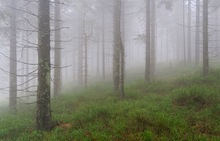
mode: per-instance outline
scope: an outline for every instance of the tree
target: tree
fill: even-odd
[[[219,14],[219,9],[218,8],[216,9],[215,18],[216,31],[215,36],[215,43],[216,41],[215,46],[216,54],[215,54],[218,58],[219,54],[219,45],[218,47],[219,43],[218,41],[219,37],[219,26],[218,28],[219,21],[218,23],[219,19],[219,16],[218,18]]]
[[[200,52],[200,43],[199,45],[200,41],[199,43],[200,37],[200,0],[196,0],[196,39],[195,44],[196,42],[195,47],[195,63],[197,67],[199,64],[199,60],[200,54],[199,56]]]
[[[61,21],[60,17],[61,19],[60,12],[60,5],[59,0],[55,0],[55,10],[54,8],[55,12],[55,54],[54,59],[55,57],[54,61],[55,59],[54,66],[54,95],[57,96],[61,94],[61,80],[62,82],[61,73],[61,32],[60,30],[61,28],[60,19]]]
[[[16,112],[17,98],[17,44],[17,40],[16,38],[17,34],[16,29],[17,25],[16,16],[16,0],[10,0],[10,5],[11,9],[10,16],[10,78],[9,95],[9,108],[14,112]]]
[[[105,14],[104,5],[103,3],[102,14],[102,79],[105,80],[105,59],[106,61],[105,56]]]
[[[151,61],[150,58],[151,60],[150,53],[151,52],[150,47],[151,43],[150,38],[151,31],[149,30],[151,30],[150,23],[150,17],[151,13],[150,8],[150,0],[146,0],[146,54],[145,58],[146,56],[145,65],[145,82],[149,82],[150,80],[150,63]]]
[[[84,31],[83,36],[84,34],[83,38],[84,36],[84,65],[85,69],[84,76],[84,87],[86,88],[88,84],[88,36],[86,32],[86,14],[84,11]]]
[[[82,86],[87,87],[88,83],[88,79],[89,65],[88,66],[89,58],[89,49],[88,47],[89,43],[88,43],[92,35],[93,29],[93,24],[87,24],[89,20],[88,18],[87,18],[89,14],[94,12],[92,6],[93,6],[93,2],[85,0],[83,0],[79,3],[81,3],[80,20],[79,31],[79,35],[81,39],[79,41],[79,60],[78,58],[79,66],[79,71],[78,69],[79,75],[79,85]],[[90,31],[89,33],[89,29],[91,29]]]
[[[81,86],[83,85],[83,40],[82,42],[83,37],[83,33],[84,29],[82,28],[84,28],[83,24],[84,26],[83,19],[83,12],[84,11],[80,10],[79,19],[79,24],[78,31],[79,37],[78,44],[79,42],[78,55],[78,85]]]
[[[100,42],[99,31],[97,31],[97,68],[96,73],[97,77],[99,77],[100,71],[100,52],[99,54],[100,50],[99,48],[100,48],[99,44],[100,46]]]
[[[120,92],[121,97],[124,97],[124,78],[125,60],[125,55],[124,46],[122,41],[121,28],[121,7],[122,3],[121,0],[115,0],[114,3],[114,41],[113,58],[113,73],[114,89],[116,93]]]
[[[52,116],[50,100],[50,72],[51,68],[50,59],[50,0],[39,0],[38,11],[39,9],[38,22],[38,82],[37,97],[37,101],[36,122],[36,129],[39,130],[51,130],[52,126]]]
[[[191,62],[191,0],[188,0],[188,62]]]
[[[208,21],[209,21],[208,18],[208,0],[203,0],[203,75],[206,76],[208,75],[209,71],[209,61],[208,46]]]
[[[156,38],[155,34],[156,30],[156,24],[155,26],[156,22],[156,8],[155,1],[153,1],[155,0],[151,1],[151,5],[152,9],[151,14],[151,51],[150,49],[151,53],[151,60],[150,58],[151,64],[150,62],[151,66],[151,78],[154,78],[155,72],[156,58],[155,53],[156,55],[155,49],[156,51],[155,46],[156,41],[155,37]]]
[[[185,38],[185,0],[183,0],[183,6],[182,4],[183,8],[183,22],[182,20],[183,24],[183,55],[184,65],[186,65],[186,51]]]
[[[125,12],[125,6],[124,2],[122,2],[121,0],[119,1],[120,3],[120,15],[119,15],[120,17],[119,22],[120,20],[119,24],[120,30],[119,28],[120,34],[119,42],[120,44],[120,85],[119,83],[120,87],[120,94],[123,99],[124,96],[124,87],[125,71],[125,51],[124,44],[122,38],[122,32],[121,26],[122,28],[121,23],[122,25],[121,20],[122,19],[124,19],[125,15],[124,16]],[[125,20],[123,20],[123,28],[125,28]],[[124,38],[123,38],[125,42],[125,35],[123,35]],[[125,30],[123,30],[123,31],[125,34]],[[123,4],[123,9],[122,7]]]
[[[119,92],[120,88],[119,86],[120,76],[120,45],[119,47],[120,41],[119,42],[120,34],[120,15],[119,17],[120,11],[120,1],[118,0],[114,0],[114,14],[113,21],[114,19],[113,24],[114,24],[113,26],[114,30],[113,28],[114,35],[113,56],[113,76],[114,86],[114,90],[115,92]]]

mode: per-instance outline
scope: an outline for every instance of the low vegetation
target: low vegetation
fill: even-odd
[[[220,70],[212,70],[209,77],[203,78],[198,72],[189,74],[185,76],[176,77],[171,80],[163,79],[157,80],[149,84],[145,84],[141,81],[132,82],[125,87],[126,98],[122,99],[113,93],[110,86],[102,84],[89,87],[87,90],[80,90],[64,95],[58,99],[54,99],[52,103],[53,115],[54,120],[57,121],[57,127],[50,132],[39,132],[34,129],[34,119],[35,111],[34,106],[27,105],[20,108],[17,116],[6,115],[0,118],[0,140],[5,141],[40,141],[38,140],[47,141],[92,141],[124,141],[122,140],[131,141],[159,141],[163,140],[194,141],[196,140],[203,141],[209,140],[216,141],[220,140],[220,86],[220,79],[218,79],[220,75]]]

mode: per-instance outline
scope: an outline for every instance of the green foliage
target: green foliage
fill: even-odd
[[[220,102],[220,100],[219,89],[218,89],[214,87],[208,86],[210,87],[204,86],[192,85],[194,86],[192,86],[185,88],[181,88],[174,91],[175,99],[174,98],[174,103],[179,106],[186,106],[186,107],[199,109],[213,106],[218,103]]]
[[[164,80],[162,79],[146,84],[141,81],[130,82],[125,88],[126,97],[122,99],[115,95],[109,85],[102,84],[89,87],[87,90],[79,90],[72,92],[67,92],[69,94],[53,100],[52,105],[53,113],[53,117],[58,123],[57,127],[50,132],[39,132],[34,130],[34,118],[35,114],[34,106],[30,106],[23,108],[18,112],[18,116],[4,116],[0,118],[0,140],[5,141],[36,141],[40,140],[45,141],[56,141],[61,140],[68,141],[80,141],[78,140],[89,141],[94,140],[99,141],[124,140],[128,141],[141,140],[145,141],[176,140],[180,141],[187,140],[191,141],[198,140],[220,140],[220,122],[219,118],[220,114],[220,91],[219,84],[220,70],[212,70],[209,77],[204,78],[198,73],[191,73],[187,76],[181,77],[176,77],[172,80],[168,79]]]

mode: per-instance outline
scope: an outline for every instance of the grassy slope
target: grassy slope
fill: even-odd
[[[163,80],[161,79],[149,84],[145,84],[141,81],[132,82],[125,87],[126,99],[121,99],[113,94],[109,86],[104,84],[92,86],[86,90],[72,92],[65,96],[53,101],[52,106],[54,120],[61,122],[57,127],[50,132],[38,132],[33,129],[34,125],[34,108],[31,106],[26,106],[20,111],[16,117],[6,115],[0,118],[0,140],[6,140],[11,141],[15,140],[22,141],[30,140],[35,141],[43,140],[48,141],[62,141],[66,140],[77,141],[103,141],[112,140],[117,141],[156,140],[193,140],[220,140],[220,122],[219,118],[220,114],[220,70],[211,71],[211,76],[204,78],[197,73],[190,73],[186,76],[180,78],[175,75],[176,78]]]

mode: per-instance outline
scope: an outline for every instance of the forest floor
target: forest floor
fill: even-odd
[[[186,71],[184,75],[178,75],[173,73],[165,74],[159,79],[145,85],[142,80],[129,81],[125,87],[125,98],[123,99],[113,93],[112,89],[110,84],[97,84],[90,87],[85,90],[80,90],[68,93],[57,99],[54,99],[52,103],[53,115],[53,119],[60,123],[50,132],[39,132],[34,130],[35,114],[35,107],[30,105],[21,106],[17,116],[6,114],[0,117],[0,140],[3,141],[152,141],[208,141],[220,141],[220,70],[215,70],[210,71],[210,76],[206,77],[202,77],[199,71]]]

